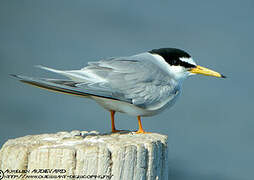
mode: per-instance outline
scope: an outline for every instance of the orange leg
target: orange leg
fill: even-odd
[[[110,109],[111,117],[111,121],[112,133],[120,132],[122,130],[116,130],[115,125],[114,119],[115,111],[111,110]]]
[[[141,118],[142,117],[138,116],[137,115],[139,128],[138,131],[135,133],[141,134],[146,133],[142,127]]]

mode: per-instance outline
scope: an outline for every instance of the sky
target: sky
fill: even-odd
[[[253,180],[254,146],[254,122],[252,117],[254,104],[253,62],[254,22],[254,1],[246,0],[205,1],[201,0],[188,1],[146,0],[135,1],[97,0],[53,0],[0,0],[0,79],[1,83],[0,96],[0,146],[9,139],[31,134],[52,133],[60,131],[83,130],[95,130],[101,132],[110,132],[110,114],[91,100],[50,92],[23,84],[10,77],[9,74],[18,74],[36,77],[48,77],[57,78],[61,76],[38,69],[34,65],[43,65],[62,70],[83,68],[89,61],[101,60],[105,58],[131,55],[162,47],[171,47],[180,48],[188,52],[198,64],[225,74],[229,78],[221,79],[196,75],[185,80],[181,97],[173,107],[156,116],[143,119],[143,126],[146,131],[155,132],[168,135],[169,157],[169,169],[170,179],[179,180],[239,180]],[[137,130],[137,118],[121,114],[116,114],[116,126],[120,129]]]

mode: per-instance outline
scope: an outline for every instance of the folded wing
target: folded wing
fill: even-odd
[[[87,66],[80,70],[62,71],[40,66],[42,68],[68,77],[71,80],[41,79],[32,78],[21,76],[16,76],[23,82],[51,90],[81,96],[98,96],[128,102],[140,107],[151,107],[161,103],[162,100],[168,99],[169,96],[172,96],[172,92],[178,91],[178,87],[172,85],[172,80],[168,74],[159,67],[155,65],[152,60],[153,56],[148,53],[143,53],[134,56],[118,58],[113,58],[96,62],[90,62]]]

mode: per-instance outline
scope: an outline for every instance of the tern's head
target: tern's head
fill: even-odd
[[[163,48],[159,49],[155,49],[148,52],[150,53],[163,64],[165,64],[167,69],[170,73],[173,76],[177,79],[183,79],[191,75],[198,74],[202,74],[204,75],[224,78],[226,77],[219,73],[204,67],[197,65],[192,58],[188,53],[182,50],[173,48]]]

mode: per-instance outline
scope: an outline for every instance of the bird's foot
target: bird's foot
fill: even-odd
[[[140,129],[134,133],[139,134],[149,134],[153,132],[146,132],[142,129]]]

